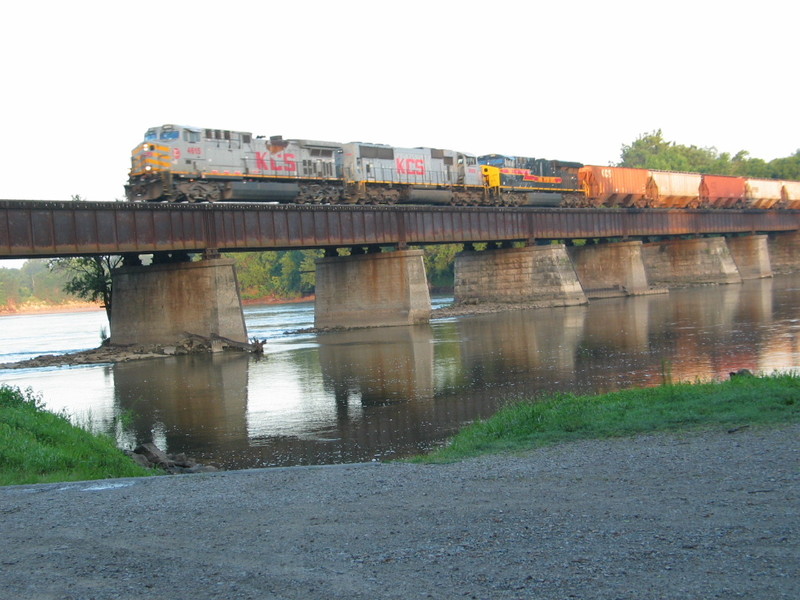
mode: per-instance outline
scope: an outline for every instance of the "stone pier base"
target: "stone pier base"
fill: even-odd
[[[111,325],[111,343],[115,345],[146,344],[172,344],[182,339],[189,333],[210,337],[214,334],[240,342],[248,342],[233,259],[216,259],[192,262],[126,267],[115,270],[112,274],[113,295]]]
[[[727,237],[727,245],[742,279],[754,279],[771,277],[772,273],[767,235],[750,235],[739,237]]]
[[[776,273],[787,273],[800,271],[800,232],[779,232],[769,234],[768,241],[771,268]]]
[[[429,322],[431,310],[430,298],[421,249],[339,257],[327,257],[316,260],[316,281],[315,328],[344,328],[409,325]]]
[[[648,280],[651,285],[665,286],[669,287],[674,286],[704,284],[719,284],[740,283],[741,279],[735,263],[723,237],[682,240],[674,240],[644,244],[641,249]]]
[[[630,242],[610,243],[570,247],[567,250],[585,294],[589,298],[598,298],[651,293],[649,286],[642,257],[642,244],[639,240]]]
[[[584,304],[587,300],[564,245],[548,245],[517,248],[461,252],[455,258],[455,287],[454,294],[456,303],[471,304],[486,303],[533,304],[543,306],[560,306]]]

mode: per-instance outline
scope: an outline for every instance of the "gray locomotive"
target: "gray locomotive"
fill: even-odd
[[[366,204],[389,204],[402,203],[470,205],[559,205],[567,195],[580,194],[577,175],[580,164],[489,155],[481,157],[461,152],[431,148],[400,148],[379,144],[330,142],[259,136],[246,132],[167,125],[148,129],[144,141],[132,151],[132,165],[126,189],[127,199],[133,201],[204,202],[225,201],[257,201],[287,203]]]

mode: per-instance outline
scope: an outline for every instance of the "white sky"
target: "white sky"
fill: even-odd
[[[0,52],[3,57],[2,121],[5,142],[0,147],[0,199],[68,199],[76,193],[89,200],[121,199],[132,150],[148,127],[168,123],[333,141],[369,141],[401,146],[430,146],[476,153],[514,154],[605,165],[619,161],[621,146],[659,127],[667,140],[735,153],[741,149],[766,160],[793,154],[800,146],[800,121],[796,117],[798,4],[781,0],[739,1],[513,1],[489,3],[443,0],[169,1],[126,3],[86,0],[13,2],[4,8]]]

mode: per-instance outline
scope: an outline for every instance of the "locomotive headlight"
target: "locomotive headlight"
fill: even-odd
[[[145,171],[149,171],[153,169],[152,168],[151,166],[146,166],[145,169]]]

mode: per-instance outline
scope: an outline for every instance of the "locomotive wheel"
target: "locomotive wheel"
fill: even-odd
[[[204,183],[200,183],[199,182],[190,185],[182,195],[179,191],[178,197],[183,196],[187,202],[201,202],[205,201],[212,202],[218,201],[221,197],[221,193],[219,187],[214,184]]]

